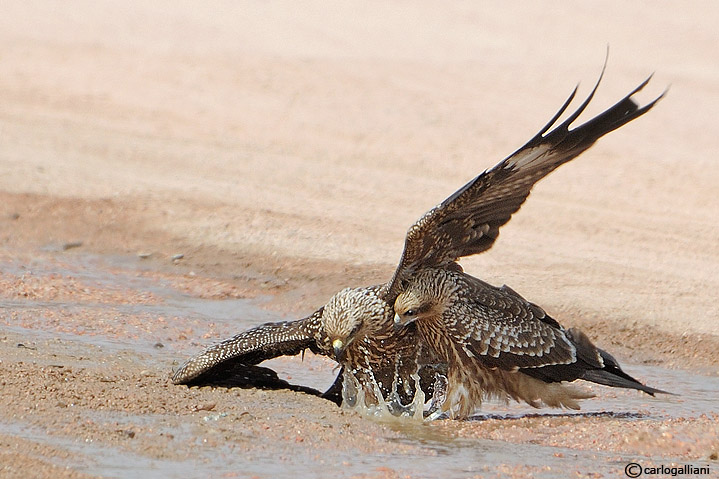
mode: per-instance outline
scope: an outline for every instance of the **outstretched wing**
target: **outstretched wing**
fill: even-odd
[[[175,384],[189,384],[207,382],[207,378],[223,378],[237,373],[238,369],[257,364],[265,360],[284,355],[295,355],[307,349],[321,354],[317,344],[323,308],[321,308],[308,317],[300,320],[264,324],[246,331],[212,346],[186,362],[174,373],[171,381]]]
[[[499,228],[506,223],[524,202],[534,184],[559,166],[571,160],[587,149],[601,137],[647,112],[664,94],[642,107],[632,99],[633,95],[642,89],[649,81],[651,76],[613,106],[580,126],[572,129],[568,128],[585,109],[595,94],[605,70],[584,102],[564,121],[549,131],[575,97],[576,88],[557,113],[538,134],[517,151],[495,166],[479,175],[419,219],[408,231],[402,256],[395,274],[387,286],[387,297],[392,298],[401,290],[401,282],[420,268],[446,266],[462,257],[479,253],[491,248],[499,233]]]

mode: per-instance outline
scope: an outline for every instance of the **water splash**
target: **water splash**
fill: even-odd
[[[431,391],[427,394],[422,388],[419,372],[411,373],[409,382],[396,375],[390,391],[383,392],[383,389],[370,371],[345,370],[343,375],[342,404],[343,408],[355,410],[365,417],[382,421],[404,421],[408,420],[419,423],[436,419],[442,415],[442,406],[446,398],[447,377],[442,374],[436,373]],[[401,394],[399,384],[409,385],[412,395],[408,402],[402,399],[406,394]]]
[[[345,370],[343,378],[343,407],[354,410],[367,417],[383,421],[400,419],[404,420],[408,419],[420,422],[424,420],[425,394],[419,386],[419,377],[416,373],[411,376],[414,386],[414,391],[413,399],[407,404],[403,404],[395,387],[386,399],[373,374],[367,375],[368,379],[361,384],[354,372]]]

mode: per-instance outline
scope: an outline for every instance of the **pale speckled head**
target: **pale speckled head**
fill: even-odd
[[[323,328],[333,349],[338,362],[342,362],[346,349],[355,341],[372,332],[373,326],[385,323],[388,307],[385,301],[378,297],[376,289],[370,288],[347,288],[334,295],[324,307],[322,318]]]

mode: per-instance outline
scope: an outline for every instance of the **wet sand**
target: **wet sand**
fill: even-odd
[[[715,399],[719,393],[719,378],[693,368],[667,369],[664,360],[653,365],[625,364],[628,371],[651,384],[669,388],[682,396],[647,397],[639,393],[594,386],[597,398],[585,401],[581,412],[538,410],[515,404],[489,404],[472,421],[436,421],[422,425],[404,421],[379,422],[339,408],[332,403],[309,394],[284,390],[188,388],[169,384],[169,373],[179,362],[211,342],[265,321],[285,319],[283,315],[264,309],[269,297],[239,292],[234,284],[184,271],[183,265],[159,268],[135,257],[94,255],[80,252],[35,252],[17,257],[2,257],[0,339],[2,384],[0,438],[3,442],[3,476],[22,477],[31,463],[38,476],[79,477],[236,477],[274,477],[290,472],[305,477],[435,477],[439,470],[451,477],[555,476],[557,470],[575,470],[578,476],[613,475],[631,461],[652,465],[673,462],[715,466],[719,442]],[[334,362],[311,354],[265,362],[290,384],[325,390],[336,375]]]
[[[45,3],[7,2],[0,17],[0,387],[0,475],[50,477],[274,477],[289,470],[300,477],[556,477],[558,469],[578,477],[618,477],[628,462],[718,467],[719,317],[716,301],[719,279],[717,125],[719,67],[714,61],[719,10],[711,1],[688,8],[671,3],[576,5],[565,11],[520,3],[510,9],[469,4],[393,6],[359,3],[330,11],[322,3],[220,3],[211,9],[176,3],[124,6],[101,2]],[[565,326],[579,326],[641,379],[682,396],[655,398],[599,387],[580,415],[494,404],[472,421],[436,421],[428,425],[377,423],[305,393],[283,390],[185,388],[168,383],[171,369],[212,342],[262,322],[298,317],[311,312],[339,288],[384,282],[392,273],[407,227],[430,207],[526,141],[555,111],[577,82],[585,94],[597,76],[607,43],[611,49],[606,77],[588,114],[606,107],[656,70],[645,99],[672,88],[653,112],[616,132],[538,185],[490,252],[463,262],[466,270],[494,284],[505,283],[544,307]],[[321,389],[332,383],[334,363],[309,355],[272,361],[270,366],[290,383]]]

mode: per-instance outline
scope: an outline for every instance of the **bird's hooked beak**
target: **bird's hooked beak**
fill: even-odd
[[[341,339],[336,339],[332,342],[332,346],[334,351],[335,358],[338,363],[341,363],[345,350],[347,346]]]
[[[401,330],[413,322],[416,318],[403,319],[403,318],[398,315],[400,314],[395,313],[394,320],[394,328],[397,332]]]

